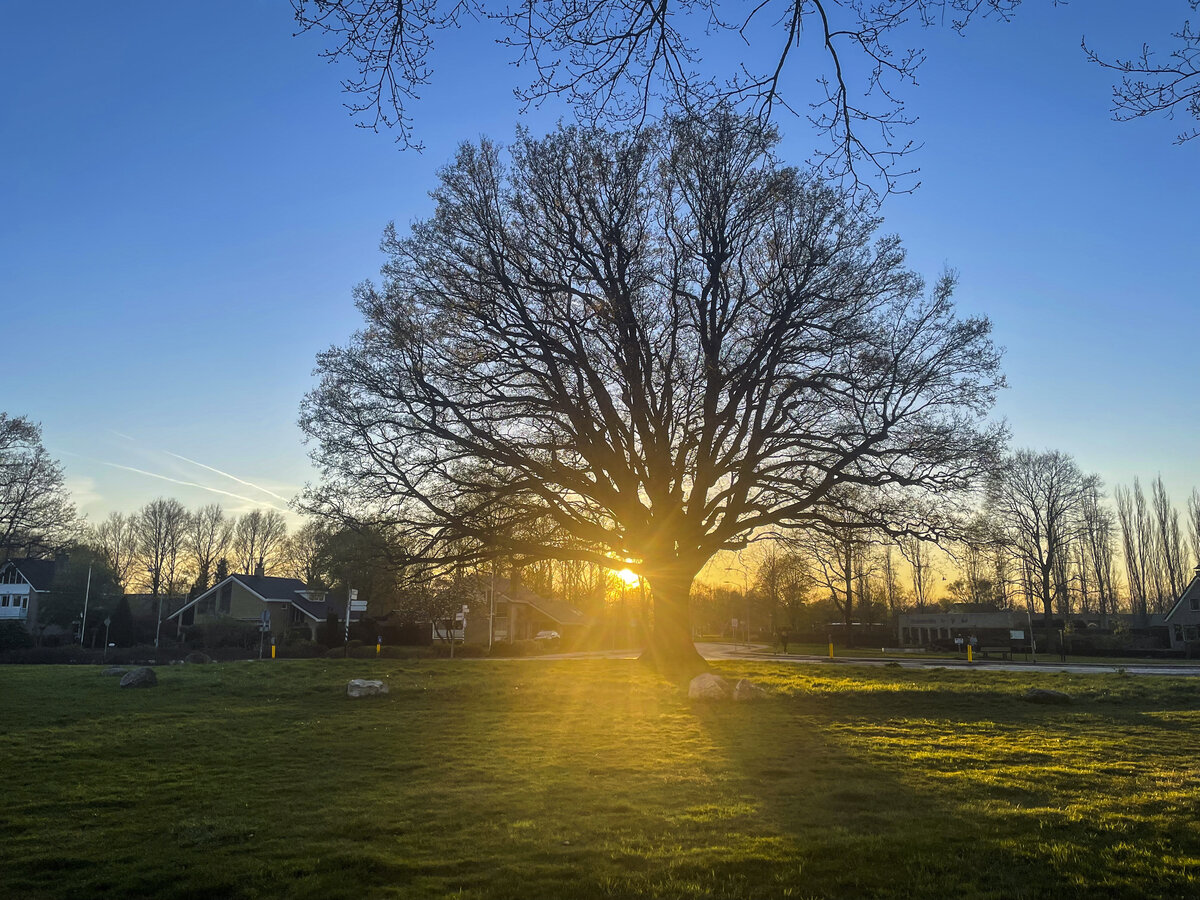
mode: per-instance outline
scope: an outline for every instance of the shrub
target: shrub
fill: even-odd
[[[534,640],[518,640],[510,642],[494,642],[491,655],[506,657],[519,657],[535,655],[543,651]]]
[[[33,638],[19,622],[0,622],[0,652],[29,648],[33,646]]]
[[[278,648],[278,655],[287,658],[314,658],[322,654],[322,647],[312,640],[300,638],[287,641],[282,647]]]

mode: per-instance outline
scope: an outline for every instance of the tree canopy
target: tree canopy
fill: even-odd
[[[974,485],[1001,448],[1002,428],[984,421],[1002,381],[987,319],[956,317],[951,300],[954,277],[944,274],[931,289],[908,268],[897,237],[877,234],[879,219],[818,179],[774,158],[774,133],[722,107],[701,118],[678,118],[664,128],[624,134],[574,126],[540,139],[522,135],[508,157],[491,142],[463,146],[434,193],[435,213],[402,237],[389,227],[383,285],[362,284],[355,293],[366,324],[350,344],[319,356],[320,385],[303,402],[302,421],[324,480],[306,496],[309,509],[340,520],[370,516],[375,525],[408,536],[413,557],[440,564],[464,563],[499,553],[590,562],[643,575],[653,590],[656,640],[669,656],[691,650],[686,594],[695,575],[711,555],[775,530],[828,522],[931,537],[948,524],[952,497]]]

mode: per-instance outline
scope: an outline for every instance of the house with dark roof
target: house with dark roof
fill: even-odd
[[[1198,566],[1191,581],[1165,616],[1163,623],[1167,626],[1172,650],[1183,650],[1192,645],[1193,649],[1200,644],[1200,566]]]
[[[56,571],[56,562],[52,560],[27,558],[23,559],[9,559],[0,566],[0,621],[16,621],[32,633],[37,631],[39,602],[50,594]]]
[[[307,629],[312,640],[316,640],[318,627],[325,621],[330,612],[339,612],[335,605],[327,601],[325,591],[310,590],[300,579],[260,575],[231,574],[172,613],[166,619],[175,621],[177,632],[198,624],[213,624],[232,621],[250,624],[262,623],[265,613],[269,613],[269,633],[277,637],[296,629]]]
[[[479,581],[480,607],[490,611],[491,598],[494,592],[493,640],[497,642],[533,639],[539,632],[550,631],[558,632],[566,644],[574,643],[590,621],[582,611],[567,602],[544,597],[520,584],[513,584],[507,579],[498,578],[493,581],[484,577]],[[468,620],[465,636],[466,643],[487,643],[488,615],[477,615]]]

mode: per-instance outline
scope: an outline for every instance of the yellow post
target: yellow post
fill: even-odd
[[[376,649],[377,651],[377,657],[380,655],[381,651],[381,641],[377,641]]]
[[[834,645],[832,639],[830,639],[828,647],[828,653],[829,659],[834,659]]]
[[[968,642],[967,649],[967,659],[968,663],[973,662],[973,650],[972,645]]]
[[[271,642],[271,658],[274,659],[276,658],[276,645],[274,635]]]

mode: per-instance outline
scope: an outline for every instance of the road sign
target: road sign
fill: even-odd
[[[260,627],[263,632],[270,631],[271,617],[269,609],[264,609],[264,610],[261,616]]]
[[[367,601],[351,600],[349,606],[350,612],[365,612],[367,609]]]
[[[349,592],[349,601],[356,601],[358,597],[358,593],[359,593],[357,589],[351,589]]]

